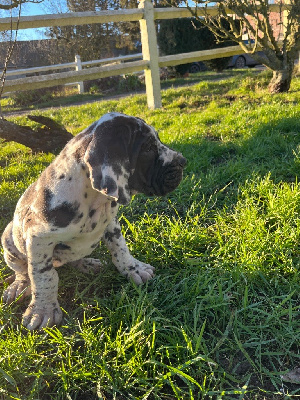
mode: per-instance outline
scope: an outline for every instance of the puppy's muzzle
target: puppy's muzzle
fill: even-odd
[[[172,161],[172,162],[162,167],[156,177],[156,191],[158,195],[164,195],[174,190],[178,186],[182,179],[183,175],[183,170],[187,162],[187,160],[179,153]]]

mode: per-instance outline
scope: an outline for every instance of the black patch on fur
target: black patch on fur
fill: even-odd
[[[58,206],[52,209],[50,207],[52,199],[54,195],[50,189],[46,188],[43,193],[44,197],[44,202],[43,213],[46,220],[56,226],[62,228],[67,226],[73,221],[76,216],[77,212],[79,208],[79,204],[77,202],[71,203],[65,201]]]
[[[89,216],[91,218],[92,218],[96,211],[97,210],[93,209],[91,211],[90,209]]]
[[[113,238],[119,239],[121,235],[121,230],[118,228],[114,228],[114,231],[113,232],[109,232],[109,231],[105,233],[105,239],[106,239],[111,242],[113,241]]]
[[[111,232],[106,232],[104,236],[107,241],[112,242],[113,240],[114,234]]]
[[[91,227],[93,231],[97,225],[97,223],[93,222],[95,223],[92,223]]]
[[[122,169],[120,165],[116,163],[115,162],[112,166],[113,172],[118,176],[120,176],[122,173]]]
[[[54,267],[52,266],[54,265],[51,264],[47,265],[38,272],[43,273],[52,269]]]
[[[79,215],[77,215],[73,222],[74,223],[78,223],[80,221],[84,214],[83,213],[82,211]]]
[[[105,176],[105,178],[104,182],[101,174],[96,174],[94,177],[94,187],[103,189],[108,193],[106,194],[114,193],[117,189],[117,185],[114,179],[109,176]]]
[[[123,188],[119,186],[118,189],[119,198],[118,199],[118,203],[123,205],[127,205],[128,201],[127,197],[125,195],[124,190]]]
[[[65,174],[61,174],[59,177],[59,179],[64,179],[65,178]]]
[[[108,195],[115,192],[117,189],[117,184],[114,179],[109,176],[106,176],[104,182],[103,182],[101,173],[94,176],[94,186],[95,188],[104,189],[105,191]]]
[[[71,247],[63,243],[60,243],[56,245],[54,251],[59,250],[70,250],[71,248]]]
[[[114,235],[118,240],[120,238],[121,234],[121,230],[119,228],[115,228],[114,231]]]

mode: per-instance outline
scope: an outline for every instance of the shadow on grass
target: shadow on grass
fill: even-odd
[[[203,137],[192,138],[188,143],[175,143],[174,147],[186,157],[188,161],[186,173],[190,175],[195,174],[201,181],[201,195],[210,196],[219,191],[221,199],[230,194],[230,203],[237,201],[234,191],[252,177],[264,177],[269,174],[274,183],[283,182],[296,182],[300,169],[300,142],[299,117],[289,117],[261,125],[250,138],[224,141],[219,137],[208,134]],[[225,187],[224,191],[220,192]]]

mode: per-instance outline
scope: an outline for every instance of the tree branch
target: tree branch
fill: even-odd
[[[4,66],[2,73],[0,77],[0,85],[1,83],[0,92],[0,119],[3,119],[1,103],[1,99],[3,92],[6,79],[7,67],[10,60],[17,40],[18,28],[20,20],[22,0],[11,0],[14,1],[18,1],[19,3],[19,10],[17,24],[15,36],[14,41],[13,40],[12,16],[12,12],[11,15],[11,20],[10,41],[10,45],[5,59]]]
[[[0,9],[6,10],[10,10],[14,8],[16,8],[21,4],[27,3],[31,3],[38,4],[42,2],[44,0],[11,0],[10,4],[0,4]]]
[[[35,130],[34,130],[27,126],[18,125],[4,119],[0,120],[0,138],[7,142],[12,141],[22,144],[30,148],[35,152],[59,152],[73,136],[72,134],[68,132],[65,128],[54,121],[50,118],[42,116],[37,116],[29,115],[28,118],[43,125]]]
[[[253,58],[269,67],[270,69],[275,70],[281,69],[282,58],[282,54],[291,51],[290,48],[297,49],[300,45],[298,44],[300,37],[299,26],[300,10],[300,0],[290,0],[294,3],[289,9],[289,16],[297,16],[290,20],[286,30],[288,39],[284,43],[283,49],[276,40],[270,21],[270,9],[268,0],[222,0],[217,1],[218,17],[210,17],[207,5],[211,2],[200,0],[196,0],[196,4],[206,5],[200,9],[204,12],[204,17],[199,17],[197,9],[194,11],[187,5],[192,15],[204,25],[209,28],[216,37],[222,40],[231,40],[237,42],[245,53],[251,54]],[[261,57],[256,53],[260,46],[266,54],[266,58]],[[248,32],[248,37],[252,39],[247,42],[243,41],[243,29]],[[224,26],[223,21],[228,21],[229,28]],[[230,9],[233,14],[227,14]],[[241,22],[237,26],[237,20]]]

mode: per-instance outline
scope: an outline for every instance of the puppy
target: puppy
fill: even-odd
[[[4,291],[3,298],[7,304],[31,294],[31,301],[23,316],[23,325],[31,330],[59,324],[62,319],[62,313],[57,299],[58,283],[58,275],[55,269],[67,263],[83,270],[97,269],[101,265],[99,260],[84,258],[103,240],[111,254],[113,263],[121,274],[132,280],[137,284],[142,284],[153,277],[154,267],[137,260],[130,254],[121,231],[117,216],[119,205],[128,205],[133,194],[140,193],[150,196],[162,196],[174,190],[180,183],[186,161],[184,157],[161,143],[155,130],[141,119],[118,113],[110,113],[105,115],[71,140],[56,158],[43,172],[36,182],[29,187],[18,201],[13,219],[2,234],[5,262],[15,273],[15,281]]]

